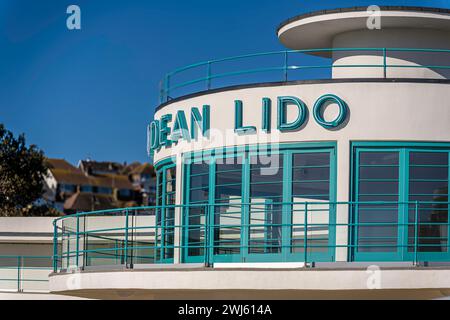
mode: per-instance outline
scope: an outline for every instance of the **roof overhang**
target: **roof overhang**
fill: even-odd
[[[336,35],[347,32],[368,29],[367,23],[369,18],[374,16],[373,11],[368,11],[366,7],[357,7],[342,9],[321,11],[294,17],[281,24],[277,31],[277,34],[282,44],[291,49],[297,50],[323,48],[332,48],[333,44],[333,40]],[[445,9],[414,7],[380,7],[381,29],[395,28],[437,29],[438,30],[450,31],[450,10]],[[329,52],[321,55],[330,56]]]

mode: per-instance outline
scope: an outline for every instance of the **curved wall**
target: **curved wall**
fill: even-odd
[[[182,141],[177,145],[162,148],[153,155],[155,163],[167,157],[179,155],[184,152],[228,146],[251,144],[269,142],[338,141],[340,151],[347,148],[349,141],[365,140],[422,141],[450,141],[450,127],[448,123],[450,116],[450,92],[448,83],[402,82],[345,82],[343,83],[300,84],[247,88],[200,95],[168,104],[155,113],[155,119],[160,119],[162,115],[171,114],[173,120],[180,109],[184,111],[190,127],[189,117],[192,107],[210,106],[210,120],[211,134],[209,139],[199,135],[198,141]],[[347,124],[338,130],[327,130],[314,121],[311,113],[315,101],[324,94],[335,94],[346,102],[350,110]],[[276,128],[277,118],[277,100],[278,96],[296,96],[308,106],[309,114],[306,125],[297,131],[280,133]],[[234,133],[234,100],[241,100],[243,104],[243,125],[255,126],[257,130],[256,134],[238,135]],[[266,133],[261,130],[262,102],[264,97],[272,99],[271,119],[272,133]],[[293,119],[296,114],[288,114],[288,119]]]
[[[414,29],[399,29],[363,30],[341,33],[334,37],[333,42],[333,47],[338,48],[406,48],[429,49],[450,49],[450,32],[436,30]],[[436,52],[399,51],[391,52],[387,51],[386,65],[391,65],[402,66],[404,67],[388,67],[386,73],[386,77],[391,78],[450,79],[450,69],[426,68],[416,68],[413,66],[449,66],[450,53]],[[333,66],[346,65],[383,65],[383,55],[382,51],[357,51],[353,52],[339,51],[333,53]],[[369,68],[333,68],[333,78],[384,78],[384,68],[367,67]]]

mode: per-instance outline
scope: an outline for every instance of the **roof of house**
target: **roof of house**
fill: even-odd
[[[129,174],[149,174],[154,175],[154,167],[147,163],[142,164],[138,162],[135,162],[125,167],[117,163],[109,162],[80,161],[80,168],[75,167],[65,160],[63,159],[47,159],[47,163],[50,171],[58,183],[78,185],[90,185],[100,187],[106,187],[114,189],[133,189],[135,188],[129,178]],[[94,173],[90,173],[88,168],[92,168]],[[96,171],[103,172],[99,174],[95,174],[95,170]],[[116,172],[120,166],[122,169]],[[85,166],[83,171],[83,165]]]
[[[155,175],[154,168],[153,166],[148,163],[142,163],[144,164],[140,164],[133,169],[130,173],[133,174],[146,174]]]
[[[81,170],[72,165],[64,159],[46,159],[47,166],[54,177],[59,183],[71,184],[82,185],[90,184],[89,179],[85,176]]]
[[[110,173],[119,173],[123,170],[124,166],[122,164],[114,162],[101,162],[89,160],[81,160],[80,163],[80,169],[86,173],[90,173],[89,171],[95,172]]]
[[[141,166],[141,163],[136,161],[137,162],[133,162],[129,164],[124,167],[122,173],[125,174],[129,174],[138,167]]]
[[[48,167],[52,170],[57,169],[62,170],[77,171],[78,169],[74,166],[72,165],[64,159],[57,159],[47,158],[45,161]]]
[[[118,208],[133,207],[137,206],[137,203],[134,201],[117,201],[110,195],[96,194],[80,192],[77,192],[67,199],[64,203],[64,209],[79,212],[83,212],[103,210]]]
[[[89,193],[77,192],[67,199],[64,203],[64,210],[72,210],[80,212],[89,211],[103,210],[116,208],[118,206],[114,202],[113,196],[107,195],[100,195]]]
[[[88,178],[90,182],[93,186],[103,187],[107,187],[121,189],[132,189],[133,187],[132,183],[129,181],[128,176],[124,175],[112,174],[107,174],[103,175],[89,176]]]

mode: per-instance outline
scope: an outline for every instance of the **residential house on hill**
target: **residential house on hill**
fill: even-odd
[[[63,159],[47,159],[49,170],[44,180],[45,189],[44,200],[59,211],[69,214],[80,212],[146,205],[154,205],[154,174],[153,167],[149,164],[134,163],[129,165],[112,162],[100,162],[89,160],[81,160],[77,168]]]

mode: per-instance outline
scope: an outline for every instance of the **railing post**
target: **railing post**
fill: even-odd
[[[76,265],[78,269],[79,267],[79,215],[77,215],[76,233]]]
[[[21,281],[21,272],[22,258],[21,256],[17,256],[17,292],[22,292]]]
[[[204,231],[205,235],[204,246],[204,258],[205,264],[208,268],[210,265],[210,259],[209,255],[210,247],[209,243],[210,239],[210,227],[209,204],[205,206],[205,224]]]
[[[305,208],[304,233],[304,266],[307,267],[307,246],[308,242],[307,238],[308,234],[307,232],[308,228],[308,202],[305,202]]]
[[[125,267],[128,268],[128,229],[129,223],[128,219],[129,215],[128,209],[125,209],[125,234],[124,245]]]
[[[207,90],[210,90],[211,88],[211,61],[208,61],[207,66],[207,73],[206,84]]]
[[[56,221],[53,221],[54,230],[53,241],[53,270],[56,274],[57,270],[57,245],[58,247],[57,226]]]
[[[418,208],[419,204],[418,201],[415,201],[415,215],[414,234],[414,265],[417,266],[418,264]]]
[[[165,78],[164,84],[165,98],[165,102],[169,101],[170,95],[170,76],[168,73]]]
[[[82,267],[84,268],[88,263],[88,240],[86,234],[86,215],[83,215],[83,255],[82,253],[83,258],[83,262]]]
[[[165,102],[164,99],[165,92],[164,91],[164,80],[160,80],[159,85],[159,103],[161,104]]]
[[[288,51],[286,51],[288,50],[284,51],[284,81],[287,82],[288,80]]]
[[[387,77],[387,49],[385,48],[383,48],[383,73],[385,80]]]

